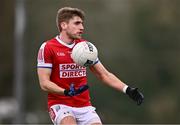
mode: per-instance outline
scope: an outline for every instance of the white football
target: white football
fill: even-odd
[[[91,42],[87,42],[87,41],[85,42],[81,42],[76,44],[73,49],[72,52],[71,57],[75,63],[81,66],[85,66],[86,67],[91,65],[94,64],[95,60],[96,61],[98,57],[98,51],[96,47]]]

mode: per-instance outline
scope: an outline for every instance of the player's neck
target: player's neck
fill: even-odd
[[[70,38],[65,34],[64,33],[60,33],[59,38],[60,40],[67,44],[71,44],[75,42],[72,42],[75,40]]]

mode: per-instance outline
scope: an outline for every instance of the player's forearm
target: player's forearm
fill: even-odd
[[[111,73],[109,73],[107,74],[100,79],[106,84],[120,91],[124,92],[124,89],[128,88],[127,87],[127,85],[119,79],[113,74]]]
[[[120,91],[126,92],[125,91],[127,87],[127,85],[120,80],[113,74],[111,73],[107,70],[106,69],[102,64],[103,63],[98,62],[100,63],[97,63],[97,64],[90,67],[90,70],[102,81],[106,84]]]
[[[54,83],[48,80],[43,80],[45,81],[40,81],[40,83],[41,89],[45,91],[50,93],[54,93],[62,95],[64,94],[64,89],[60,87]]]

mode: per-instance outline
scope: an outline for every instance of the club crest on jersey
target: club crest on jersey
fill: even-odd
[[[61,64],[59,65],[60,71],[60,78],[73,78],[82,77],[86,76],[86,67],[80,66],[74,63],[69,63],[71,64]]]
[[[72,51],[67,51],[67,53],[72,54]]]

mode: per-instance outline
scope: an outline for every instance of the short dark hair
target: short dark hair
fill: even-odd
[[[64,7],[60,9],[59,9],[57,13],[56,20],[56,24],[58,28],[59,31],[61,32],[62,29],[60,25],[62,21],[63,22],[67,22],[75,16],[79,16],[83,21],[85,17],[85,16],[84,12],[81,10],[77,8],[68,7]]]

